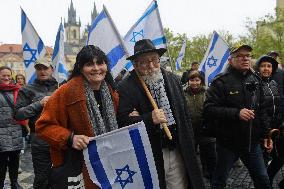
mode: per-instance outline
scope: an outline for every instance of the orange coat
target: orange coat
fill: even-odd
[[[49,143],[52,163],[54,167],[60,166],[63,163],[65,152],[67,148],[67,140],[71,133],[71,131],[78,135],[85,135],[90,137],[94,136],[92,125],[89,117],[86,103],[86,99],[83,78],[81,75],[72,79],[57,90],[53,94],[49,99],[40,117],[36,123],[36,132],[38,135]],[[83,166],[83,175],[85,183],[85,188],[88,189],[99,188],[94,185],[87,174],[87,170],[85,164]],[[118,101],[118,94],[109,87],[113,99],[115,111],[117,111]]]

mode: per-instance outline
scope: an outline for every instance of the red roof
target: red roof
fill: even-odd
[[[22,44],[3,44],[1,45],[0,46],[0,53],[22,53]],[[50,47],[46,46],[48,52],[51,54],[53,53],[53,49]]]

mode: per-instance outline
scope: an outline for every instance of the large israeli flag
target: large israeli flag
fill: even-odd
[[[166,43],[166,39],[164,33],[162,23],[160,17],[157,1],[155,0],[153,1],[152,1],[150,5],[143,14],[127,33],[124,38],[125,44],[127,48],[130,55],[134,55],[134,48],[135,42],[136,42],[142,39],[151,39],[154,44],[157,48],[165,48],[167,47]],[[130,71],[131,70],[133,69],[131,62],[127,62],[126,69]]]
[[[230,53],[230,49],[228,45],[221,37],[218,33],[214,31],[213,34],[212,38],[209,45],[204,57],[199,67],[199,71],[203,72],[205,76],[205,83],[207,87],[211,85],[210,84],[216,75],[220,73],[226,68],[228,60]]]
[[[182,45],[180,52],[178,56],[175,64],[176,70],[180,70],[181,68],[181,64],[185,54],[186,44],[186,38],[185,38]]]
[[[159,184],[158,177],[155,165],[151,147],[144,123],[140,122],[133,125],[116,130],[96,137],[93,141],[90,141],[88,148],[84,150],[84,158],[88,171],[90,177],[93,182],[102,189],[108,189],[112,188],[117,189],[159,189]]]
[[[54,69],[53,76],[57,81],[59,83],[60,83],[67,79],[68,74],[67,69],[64,53],[64,29],[62,23],[60,23],[58,31],[56,37],[52,59],[52,65]]]
[[[89,30],[88,38],[87,43],[89,45],[96,45],[106,53],[108,58],[110,61],[110,66],[111,72],[114,78],[118,77],[117,76],[124,67],[127,62],[126,58],[128,57],[128,53],[123,43],[123,40],[120,35],[109,14],[105,6],[104,6],[102,11],[96,18],[93,22]]]
[[[46,50],[43,42],[39,36],[28,18],[22,8],[21,11],[21,25],[22,41],[23,55],[25,70],[26,75],[26,79],[29,84],[33,82],[36,77],[34,66],[35,61],[39,58],[43,58],[46,54]]]

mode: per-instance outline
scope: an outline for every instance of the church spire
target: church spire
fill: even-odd
[[[76,24],[76,10],[75,10],[73,5],[73,1],[71,0],[71,4],[69,9],[68,7],[68,23]]]
[[[95,2],[94,3],[93,11],[91,13],[91,24],[92,24],[97,15],[98,15]]]

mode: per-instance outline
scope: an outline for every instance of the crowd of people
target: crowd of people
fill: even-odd
[[[0,188],[4,187],[5,176],[8,168],[9,176],[12,189],[22,188],[17,181],[19,165],[20,153],[23,147],[23,137],[28,132],[30,136],[32,160],[35,175],[33,188],[43,189],[54,188],[51,177],[53,169],[62,165],[68,149],[74,149],[79,153],[78,160],[82,166],[84,185],[86,189],[100,188],[91,181],[82,156],[82,150],[87,148],[91,137],[103,134],[141,121],[145,123],[152,150],[161,189],[201,189],[205,188],[203,177],[210,181],[212,189],[225,188],[230,171],[236,161],[240,159],[247,168],[256,189],[268,189],[272,188],[273,179],[284,163],[284,71],[279,67],[280,63],[279,54],[274,51],[262,56],[252,65],[252,48],[248,45],[240,45],[232,48],[226,70],[218,75],[213,81],[209,87],[205,87],[204,74],[198,71],[198,62],[193,62],[192,67],[183,74],[182,78],[165,69],[160,66],[160,58],[166,51],[165,47],[157,49],[149,38],[135,42],[133,55],[129,56],[128,60],[132,61],[134,68],[125,78],[114,80],[111,74],[109,61],[105,53],[98,47],[91,45],[84,46],[77,55],[76,61],[68,79],[64,84],[59,84],[53,77],[53,68],[50,61],[46,58],[37,59],[34,65],[36,78],[32,84],[26,85],[24,75],[18,74],[13,81],[11,68],[4,66],[0,67]],[[160,124],[166,124],[172,136],[172,140],[168,138],[165,131],[161,128]],[[284,178],[279,184],[279,188],[284,188]],[[158,108],[153,105],[151,99],[157,104]],[[201,156],[196,156],[198,150]]]

